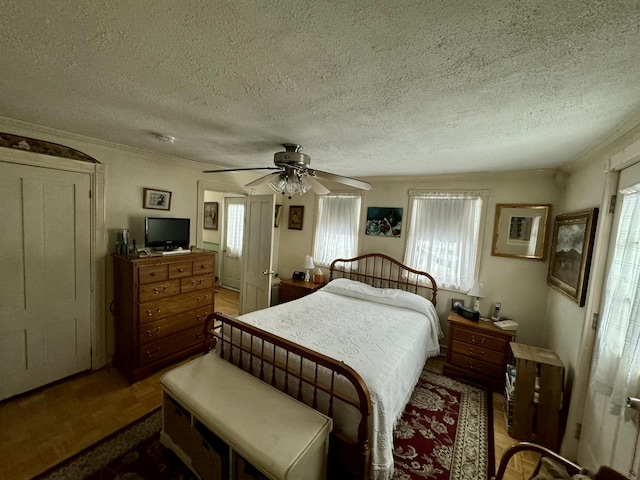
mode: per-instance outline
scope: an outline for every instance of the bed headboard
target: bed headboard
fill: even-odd
[[[430,301],[436,306],[437,288],[437,282],[429,273],[411,268],[384,254],[372,253],[348,259],[335,259],[330,266],[330,281],[336,278],[345,278],[362,282],[377,288],[394,288],[420,294],[430,291],[431,295]]]

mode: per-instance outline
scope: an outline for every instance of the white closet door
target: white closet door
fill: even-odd
[[[91,356],[90,197],[90,178],[88,174],[78,173],[0,162],[0,264],[2,271],[0,278],[0,399],[4,399],[90,368]]]

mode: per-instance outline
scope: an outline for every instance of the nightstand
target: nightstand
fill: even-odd
[[[474,321],[466,319],[452,311],[448,316],[449,326],[448,349],[443,371],[444,375],[470,379],[486,385],[495,391],[502,391],[504,387],[506,365],[509,359],[509,343],[515,340],[516,332],[498,328],[490,321]]]
[[[296,299],[303,297],[320,289],[323,285],[302,280],[286,279],[281,279],[281,303],[287,302]]]

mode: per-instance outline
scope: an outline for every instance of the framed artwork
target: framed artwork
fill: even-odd
[[[366,235],[370,235],[392,237],[400,237],[402,229],[403,208],[390,207],[368,207],[367,212],[366,226],[365,231]]]
[[[172,192],[148,188],[144,188],[143,201],[143,208],[148,209],[166,210],[170,210]]]
[[[542,260],[546,258],[548,227],[550,219],[551,205],[509,204],[496,204],[492,250],[492,255],[497,256]]]
[[[596,208],[559,215],[555,219],[550,261],[548,273],[547,282],[551,287],[575,301],[580,307],[584,306],[594,241],[598,212]]]
[[[280,223],[282,209],[282,205],[280,205],[276,204],[275,207],[274,226],[274,227],[278,228]]]
[[[296,230],[302,230],[303,222],[304,206],[290,206],[289,211],[288,228]]]
[[[204,202],[204,223],[203,228],[205,229],[218,230],[218,202]]]

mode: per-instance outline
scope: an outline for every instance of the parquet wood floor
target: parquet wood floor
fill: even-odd
[[[164,372],[173,367],[168,367],[141,381],[131,385],[111,366],[97,371],[82,373],[35,391],[0,402],[0,423],[3,433],[0,438],[0,479],[16,480],[29,479],[93,444],[158,407],[161,401],[159,378]],[[504,396],[493,393],[495,450],[497,462],[505,448],[516,442],[508,436],[503,413]],[[215,309],[233,315],[238,315],[238,293],[219,287],[216,291]],[[507,480],[522,480],[526,478],[523,472],[537,459],[525,458],[516,458],[508,472]],[[441,373],[443,358],[429,359],[428,367]]]

